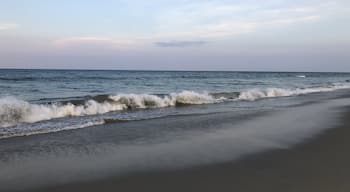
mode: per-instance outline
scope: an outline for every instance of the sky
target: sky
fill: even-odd
[[[345,0],[205,0],[51,0],[0,0],[0,68],[38,68],[61,69],[103,69],[166,70],[275,71],[331,71],[350,72],[350,1]]]

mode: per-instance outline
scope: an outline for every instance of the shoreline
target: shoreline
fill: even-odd
[[[350,161],[350,154],[348,151],[350,131],[350,109],[347,107],[341,118],[341,123],[334,128],[326,130],[312,138],[308,139],[304,142],[287,149],[273,150],[248,156],[237,161],[195,167],[191,168],[168,171],[157,171],[145,173],[134,174],[122,177],[116,176],[103,179],[85,182],[79,182],[44,188],[24,191],[48,191],[57,192],[82,191],[86,192],[93,191],[201,191],[309,191],[316,191],[320,192],[327,191],[350,191],[350,185],[348,179],[350,176],[350,167],[347,166]]]
[[[346,72],[340,71],[295,71],[271,70],[273,71],[265,70],[256,70],[258,71],[250,70],[166,70],[168,69],[161,70],[155,69],[151,70],[147,69],[116,69],[108,68],[104,69],[94,68],[88,69],[78,68],[74,69],[70,68],[14,68],[7,67],[3,68],[0,68],[0,70],[15,70],[32,71],[36,71],[34,70],[41,71],[112,71],[133,72],[217,72],[238,73],[328,73],[349,74],[350,72],[350,71]]]

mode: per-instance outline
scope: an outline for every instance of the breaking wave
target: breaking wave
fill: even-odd
[[[107,95],[97,96],[81,101],[77,102],[77,100],[42,104],[33,104],[23,100],[17,99],[13,97],[6,97],[0,98],[0,127],[5,127],[14,126],[23,123],[31,123],[58,118],[77,116],[82,116],[102,114],[114,111],[120,111],[130,109],[135,109],[158,108],[186,105],[195,105],[216,103],[226,101],[238,101],[236,100],[253,101],[259,99],[267,98],[293,96],[321,92],[327,92],[342,89],[350,88],[350,84],[333,84],[335,85],[323,87],[287,89],[277,88],[255,89],[240,92],[222,93],[201,93],[190,91],[185,91],[178,93],[174,93],[167,95],[135,94],[129,94]]]
[[[342,89],[348,89],[350,88],[350,84],[335,84],[333,85],[321,87],[301,88],[289,89],[275,88],[257,89],[253,89],[241,92],[238,97],[238,99],[243,100],[254,101],[254,100],[266,98],[281,97],[293,96],[302,95],[313,93],[328,92],[337,90]]]
[[[91,99],[80,105],[69,103],[71,102],[44,104],[32,104],[26,101],[25,101],[11,97],[0,98],[0,127],[7,127],[16,125],[20,123],[30,123],[57,118],[76,116],[80,116],[102,114],[114,111],[119,111],[129,109],[138,109],[167,107],[179,105],[202,104],[206,104],[218,102],[218,100],[206,93],[198,93],[191,91],[182,91],[184,92],[171,94],[167,96],[161,97],[156,95],[142,94],[122,94],[110,96],[104,102],[100,102]]]

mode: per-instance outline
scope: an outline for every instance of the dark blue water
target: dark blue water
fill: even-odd
[[[333,83],[344,82],[350,78],[350,74],[342,73],[277,73],[261,72],[257,73],[253,72],[175,72],[129,71],[81,71],[59,70],[0,70],[0,96],[14,96],[29,101],[41,99],[73,97],[79,97],[88,95],[107,94],[125,93],[148,94],[166,94],[174,92],[180,92],[184,90],[215,92],[233,92],[256,88],[262,88],[273,87],[286,88],[326,86]]]
[[[148,71],[82,71],[60,70],[0,70],[0,137],[5,137],[81,128],[123,120],[136,120],[154,118],[163,116],[193,113],[207,113],[251,108],[274,107],[276,102],[265,103],[257,102],[267,98],[296,97],[301,95],[334,91],[349,88],[350,73],[299,73],[257,72],[190,72]],[[279,99],[278,105],[286,105],[296,102],[290,99],[284,100]]]

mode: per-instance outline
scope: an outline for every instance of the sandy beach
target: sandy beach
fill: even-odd
[[[83,191],[87,192],[98,191],[242,191],[260,191],[311,192],[315,191],[320,192],[335,192],[350,191],[350,185],[349,181],[350,173],[350,167],[348,167],[350,160],[348,148],[350,144],[348,138],[350,135],[350,113],[348,110],[342,118],[342,123],[334,129],[330,129],[311,139],[295,146],[289,149],[276,150],[248,156],[236,162],[230,162],[206,166],[201,166],[178,170],[170,171],[150,172],[120,177],[112,177],[100,180],[85,182],[81,182],[51,187],[32,191],[45,191],[58,192]]]

